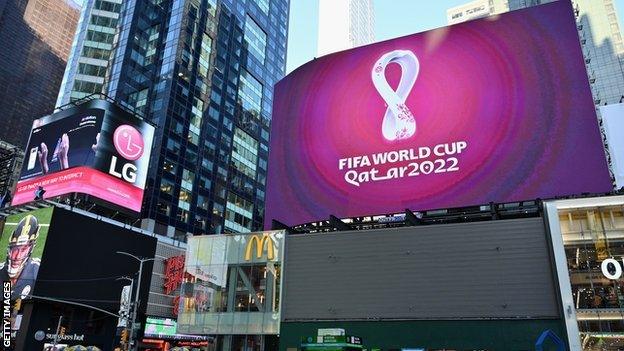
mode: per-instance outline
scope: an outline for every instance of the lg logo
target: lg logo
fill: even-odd
[[[117,152],[124,158],[127,160],[132,161],[138,160],[144,154],[144,144],[143,137],[137,129],[129,125],[120,125],[115,131],[113,135],[113,143]],[[134,164],[127,162],[121,166],[121,170],[117,171],[117,166],[118,160],[116,156],[112,156],[109,172],[112,175],[118,178],[123,179],[128,182],[133,183],[136,181],[137,173],[137,168]]]

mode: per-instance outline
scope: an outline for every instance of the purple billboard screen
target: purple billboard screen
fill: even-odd
[[[326,219],[332,214],[342,218],[395,212],[468,206],[494,202],[510,202],[584,193],[606,192],[612,189],[571,5],[567,0],[544,5],[386,41],[322,57],[301,67],[276,84],[269,159],[265,226],[273,219],[292,225]]]

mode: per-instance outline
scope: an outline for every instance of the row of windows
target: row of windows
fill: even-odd
[[[78,68],[78,73],[81,74],[92,76],[103,77],[105,77],[107,69],[106,67],[94,65],[83,63],[79,63]]]
[[[103,60],[108,60],[110,56],[110,50],[107,50],[103,49],[84,46],[82,54],[83,57],[98,59]]]
[[[74,84],[73,91],[76,91],[90,94],[91,93],[101,93],[102,91],[102,84],[101,84],[90,82],[79,80],[75,80]]]
[[[121,8],[121,4],[106,1],[102,0],[96,0],[94,6],[95,9],[97,9],[110,12],[119,13],[119,12]]]
[[[245,24],[245,31],[244,35],[245,41],[248,45],[249,51],[263,64],[265,60],[265,54],[267,42],[267,35],[255,21],[251,17],[247,16]]]
[[[258,6],[264,13],[268,15],[269,13],[269,0],[254,0],[255,2]]]
[[[116,27],[117,23],[117,19],[109,17],[99,16],[94,15],[92,16],[91,17],[90,24],[98,26],[101,26],[113,28]]]
[[[114,36],[113,34],[105,33],[97,31],[92,30],[88,30],[86,36],[86,40],[101,43],[112,44],[113,42]]]
[[[262,102],[262,84],[246,71],[242,70],[241,72],[238,93],[239,98],[241,99],[241,103],[245,111],[251,112],[255,114],[259,114],[261,110]]]

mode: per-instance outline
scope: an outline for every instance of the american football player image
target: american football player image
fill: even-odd
[[[0,279],[11,282],[12,288],[11,300],[23,299],[31,294],[40,265],[40,260],[35,258],[30,258],[38,238],[40,227],[37,218],[32,215],[28,215],[21,219],[15,229],[10,236],[6,261],[0,265]]]

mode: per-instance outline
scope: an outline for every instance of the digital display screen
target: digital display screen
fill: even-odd
[[[551,198],[576,194],[609,192],[612,188],[571,4],[565,0],[385,41],[321,57],[302,66],[277,83],[275,89],[267,183],[265,226],[269,227],[273,219],[291,225],[329,219],[330,214],[342,218],[403,212],[406,208],[417,211]]]
[[[23,213],[11,215],[6,217],[0,241],[0,274],[3,282],[12,282],[12,289],[11,300],[27,298],[33,291],[39,270],[54,207],[49,207]]]
[[[43,187],[44,192],[43,199],[76,192],[90,195],[134,212],[140,212],[150,158],[154,127],[105,100],[92,100],[80,105],[34,121],[19,180],[12,204],[17,205],[34,200],[36,191]]]

